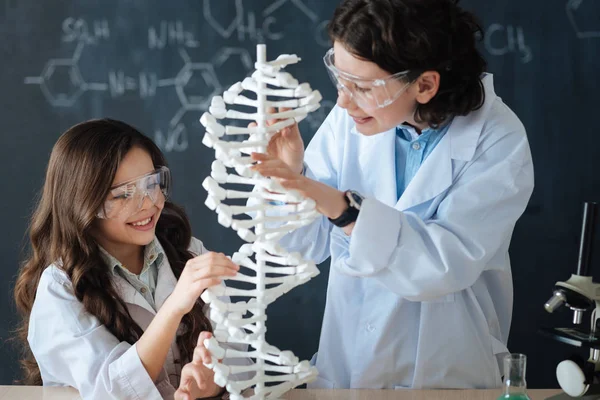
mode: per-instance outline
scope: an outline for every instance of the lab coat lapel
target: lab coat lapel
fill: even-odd
[[[454,118],[447,132],[430,155],[421,166],[396,204],[396,208],[403,211],[432,199],[444,192],[453,183],[453,165],[452,160],[470,161],[474,154],[485,122],[491,108],[497,97],[493,87],[493,75],[485,74],[482,78],[485,94],[484,104],[477,110],[472,112],[465,116],[459,116]]]
[[[359,190],[368,196],[372,196],[392,208],[397,201],[395,157],[395,142],[396,134],[394,128],[374,136],[365,136],[359,133],[354,126],[352,131],[359,139],[359,162],[353,173],[357,175],[357,181],[362,182],[364,187],[360,188],[354,187],[349,188]],[[395,167],[390,168],[390,165]]]

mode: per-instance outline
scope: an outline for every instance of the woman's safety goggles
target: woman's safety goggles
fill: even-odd
[[[145,175],[128,181],[111,188],[107,198],[103,206],[97,215],[98,218],[107,219],[126,219],[133,215],[141,209],[146,197],[155,205],[159,208],[163,206],[169,193],[171,177],[169,169],[163,166]]]
[[[329,75],[338,92],[342,91],[351,98],[360,108],[368,110],[386,107],[394,102],[409,86],[413,82],[407,82],[402,80],[411,72],[409,70],[396,73],[380,79],[366,79],[341,71],[335,66],[334,49],[332,48],[327,51],[323,59]]]

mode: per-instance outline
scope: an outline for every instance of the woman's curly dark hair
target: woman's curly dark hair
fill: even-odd
[[[336,9],[327,29],[332,41],[338,41],[349,51],[359,58],[373,62],[391,74],[406,70],[412,71],[405,79],[412,81],[425,71],[437,71],[440,75],[440,86],[436,95],[427,103],[418,105],[414,118],[435,127],[454,116],[466,114],[481,107],[485,97],[481,76],[486,68],[486,62],[476,47],[476,40],[483,32],[474,15],[458,7],[458,0],[345,0]]]
[[[98,246],[92,234],[97,213],[107,196],[120,162],[133,146],[148,151],[155,167],[166,166],[166,160],[157,146],[148,138],[132,127],[122,122],[106,119],[89,121],[76,125],[63,134],[54,146],[48,166],[43,191],[30,225],[31,253],[20,269],[14,291],[15,301],[23,320],[16,333],[23,343],[24,356],[21,362],[24,375],[21,382],[31,385],[42,385],[39,368],[27,343],[29,319],[42,272],[51,264],[61,261],[61,268],[70,279],[75,296],[84,306],[87,312],[94,316],[119,340],[134,344],[144,332],[132,318],[125,303],[119,296],[112,279],[110,270],[102,260]],[[167,201],[157,223],[156,235],[162,246],[175,276],[179,278],[188,259],[195,256],[188,251],[191,240],[191,226],[183,209]],[[182,318],[182,333],[176,338],[182,364],[192,359],[193,352],[199,333],[204,330],[212,331],[210,322],[203,312],[204,301],[198,299],[192,310]]]

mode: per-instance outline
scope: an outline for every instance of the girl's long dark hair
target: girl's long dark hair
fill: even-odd
[[[107,196],[120,162],[133,147],[141,148],[150,154],[155,167],[166,166],[166,161],[160,150],[151,140],[129,125],[115,120],[103,119],[89,121],[73,126],[60,137],[53,149],[48,166],[42,194],[31,220],[29,230],[31,252],[20,269],[14,291],[16,304],[23,320],[17,331],[23,345],[24,356],[21,362],[24,374],[22,383],[32,385],[42,385],[40,371],[27,343],[29,319],[39,281],[44,269],[60,260],[60,267],[70,278],[75,296],[84,306],[87,312],[95,316],[119,340],[134,344],[144,332],[132,318],[114,286],[110,271],[101,258],[98,246],[92,234],[97,213]],[[191,226],[183,209],[167,200],[156,228],[156,235],[162,246],[175,276],[179,278],[187,261],[194,256],[188,250],[191,240]],[[182,318],[183,332],[177,339],[182,364],[191,360],[198,335],[203,330],[212,331],[210,322],[203,312],[204,303],[199,298],[191,311]]]

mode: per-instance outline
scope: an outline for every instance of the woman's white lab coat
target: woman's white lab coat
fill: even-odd
[[[355,189],[366,197],[350,238],[322,217],[312,224],[285,237],[283,244],[319,262],[332,258],[324,316],[318,352],[313,359],[321,374],[311,387],[332,388],[491,388],[501,385],[498,358],[505,353],[512,313],[513,290],[508,248],[515,223],[524,211],[534,187],[532,159],[524,127],[516,116],[494,93],[492,75],[482,77],[486,98],[482,107],[466,116],[454,118],[449,130],[420,168],[400,199],[396,198],[395,155],[395,129],[370,137],[357,133],[352,120],[342,108],[335,107],[313,138],[305,154],[308,176],[341,190]]]
[[[114,399],[125,400],[134,399],[138,400],[171,399],[179,383],[182,365],[174,362],[181,357],[174,339],[163,369],[155,383],[151,380],[140,360],[135,345],[120,341],[114,336],[93,316],[88,313],[74,295],[71,282],[63,271],[53,265],[44,271],[40,280],[30,319],[28,338],[29,344],[39,366],[44,385],[55,386],[71,386],[78,389],[83,399],[94,399],[103,400]],[[112,275],[118,292],[125,303],[134,321],[144,330],[148,327],[156,313],[150,305],[134,287],[117,274]],[[159,268],[155,296],[156,309],[160,309],[178,283],[165,256]],[[199,240],[193,237],[190,252],[199,255],[207,251]]]

